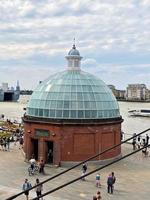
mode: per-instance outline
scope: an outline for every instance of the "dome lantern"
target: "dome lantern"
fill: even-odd
[[[66,57],[67,61],[68,59],[68,70],[80,70],[80,65],[82,57],[80,55],[79,51],[76,49],[75,42],[74,43],[71,50],[69,52],[67,56]]]

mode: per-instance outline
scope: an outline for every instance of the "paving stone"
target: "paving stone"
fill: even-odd
[[[100,188],[96,188],[95,183],[95,179],[96,173],[86,178],[86,181],[82,181],[80,180],[43,198],[46,200],[92,200],[92,196],[99,190],[101,191],[102,195],[102,199],[109,200],[130,200],[128,199],[137,200],[142,200],[140,199],[148,200],[150,199],[149,195],[150,175],[150,157],[143,158],[141,152],[140,152],[126,159],[107,168],[100,171],[102,187]],[[46,175],[40,175],[28,176],[27,169],[29,165],[28,163],[24,162],[24,158],[21,150],[19,150],[19,147],[11,145],[10,151],[0,151],[0,156],[1,160],[0,165],[0,200],[3,200],[21,191],[23,182],[26,177],[31,182],[33,186],[37,177],[42,181],[66,169],[62,167],[61,168],[51,167],[46,167]],[[80,167],[72,171],[65,174],[45,184],[43,193],[48,191],[65,183],[80,176],[81,172]],[[106,182],[108,174],[113,171],[114,171],[117,178],[113,195],[107,194],[107,186]],[[132,151],[132,146],[127,144],[122,147],[123,154],[127,153]],[[30,200],[36,195],[34,189],[30,194]],[[24,195],[15,199],[19,200],[24,200],[25,196]],[[93,170],[94,166],[88,166],[88,171]]]

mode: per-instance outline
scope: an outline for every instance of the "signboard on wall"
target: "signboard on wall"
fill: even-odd
[[[50,133],[49,130],[37,129],[35,129],[35,136],[42,137],[49,137]]]

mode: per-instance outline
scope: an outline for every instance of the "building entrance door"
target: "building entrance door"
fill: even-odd
[[[38,160],[38,139],[33,139],[31,140],[32,144],[32,155],[34,155],[35,160]]]
[[[53,141],[46,141],[46,163],[53,164],[53,148],[54,146]]]

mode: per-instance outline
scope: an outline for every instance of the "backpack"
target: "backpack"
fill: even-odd
[[[30,189],[32,187],[31,183],[28,182],[27,184],[27,188]]]

